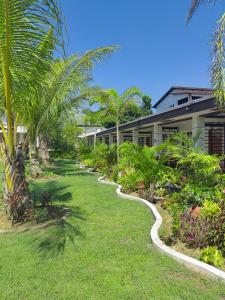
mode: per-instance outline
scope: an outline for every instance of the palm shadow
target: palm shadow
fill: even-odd
[[[75,252],[75,240],[78,238],[84,238],[85,234],[80,228],[78,223],[86,220],[86,213],[78,207],[73,207],[70,211],[69,215],[70,219],[63,217],[57,220],[55,220],[48,224],[48,226],[39,231],[33,235],[32,243],[36,252],[43,258],[48,258],[62,256],[67,248],[68,248],[70,245]]]
[[[43,204],[44,198],[45,197],[50,198],[46,200],[48,200],[54,205],[55,203],[60,202],[64,203],[72,200],[72,193],[64,190],[66,190],[71,186],[58,182],[59,181],[55,181],[51,180],[53,181],[48,181],[42,184],[41,188],[41,190],[39,185],[37,185],[33,184],[31,194],[32,192],[32,197],[34,200],[35,207],[36,206]]]

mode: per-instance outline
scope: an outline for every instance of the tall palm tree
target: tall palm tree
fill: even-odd
[[[89,51],[82,56],[74,55],[64,60],[60,60],[52,61],[52,67],[46,74],[44,79],[46,83],[47,87],[44,91],[40,91],[39,102],[33,100],[33,105],[30,106],[26,113],[26,118],[24,122],[28,130],[26,138],[26,142],[30,141],[30,145],[34,144],[38,135],[44,139],[52,120],[54,123],[55,117],[59,118],[72,110],[76,109],[77,106],[81,105],[81,101],[89,99],[97,95],[101,92],[101,89],[96,87],[89,87],[88,84],[91,78],[91,72],[95,62],[100,62],[108,55],[118,48],[114,46],[108,46],[99,48]]]
[[[225,40],[224,42],[225,36],[225,13],[223,13],[221,17],[218,21],[218,27],[214,35],[213,44],[213,58],[211,70],[211,82],[214,92],[215,97],[217,101],[219,107],[223,109],[225,108]],[[200,4],[207,3],[203,0],[193,0],[189,11],[187,19],[187,23],[189,22],[198,8]],[[207,0],[208,3],[214,4],[220,0]]]
[[[143,96],[141,91],[136,87],[131,87],[126,90],[121,95],[114,89],[110,89],[102,92],[102,96],[98,98],[98,102],[100,105],[100,110],[102,114],[102,116],[109,117],[111,122],[115,122],[116,126],[117,146],[117,164],[119,164],[119,154],[120,136],[119,127],[121,123],[121,121],[129,105],[136,103]]]
[[[27,208],[32,208],[32,204],[25,179],[21,157],[21,150],[16,148],[15,141],[15,135],[16,125],[19,120],[22,121],[25,116],[26,108],[29,108],[33,101],[37,101],[40,88],[45,89],[45,82],[43,82],[43,74],[51,67],[49,63],[51,54],[46,49],[46,44],[56,46],[62,44],[61,35],[62,22],[60,9],[57,0],[0,0],[0,105],[1,115],[6,117],[7,128],[4,127],[3,117],[0,118],[0,123],[3,137],[0,144],[0,152],[4,165],[4,203],[6,211],[12,218],[20,218],[24,213]],[[47,36],[48,43],[45,42]],[[51,34],[47,33],[51,30]]]

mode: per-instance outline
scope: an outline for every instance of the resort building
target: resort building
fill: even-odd
[[[120,142],[129,141],[144,146],[144,145],[151,146],[160,144],[168,138],[173,132],[184,132],[190,136],[199,133],[198,145],[203,147],[207,150],[209,154],[221,154],[225,153],[225,137],[225,114],[217,108],[216,102],[211,89],[205,88],[183,87],[173,86],[159,99],[153,107],[157,110],[155,113],[146,117],[140,118],[128,123],[123,124],[119,126]],[[89,145],[93,145],[95,137],[98,142],[109,144],[116,143],[116,128],[114,127],[109,129],[103,130],[87,135],[87,140]]]

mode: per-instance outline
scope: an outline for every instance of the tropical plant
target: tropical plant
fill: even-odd
[[[25,180],[24,167],[20,147],[16,149],[16,131],[18,123],[23,121],[26,116],[26,110],[33,106],[35,101],[39,101],[40,90],[44,90],[46,85],[43,79],[44,75],[51,66],[49,63],[51,56],[51,51],[46,50],[61,44],[62,22],[60,9],[57,0],[35,0],[31,1],[23,0],[17,0],[9,1],[1,0],[0,3],[0,77],[0,88],[1,100],[0,105],[1,115],[0,124],[3,136],[0,146],[0,151],[4,166],[4,175],[3,192],[5,210],[12,219],[18,219],[23,216],[26,209],[32,209],[32,202],[28,190],[28,186]],[[4,125],[4,117],[6,118],[7,126],[7,130]]]
[[[224,264],[224,259],[221,251],[216,248],[217,247],[212,246],[211,247],[207,247],[205,248],[201,251],[200,260],[206,263],[213,265],[217,267],[222,267]]]
[[[147,191],[149,200],[153,201],[154,195],[155,190],[157,185],[160,181],[163,174],[171,172],[173,170],[169,167],[165,165],[168,159],[167,153],[166,148],[167,150],[168,143],[163,143],[161,145],[149,148],[150,147],[144,146],[141,151],[139,151],[137,156],[136,159],[137,171],[140,175]]]
[[[211,70],[211,82],[218,105],[223,109],[225,106],[225,74],[224,70],[225,62],[224,40],[225,34],[225,13],[223,13],[221,17],[218,21],[218,27],[214,35],[213,44],[213,58]],[[201,0],[193,0],[188,14],[187,21],[188,22],[190,21],[193,15],[198,8],[200,4],[205,3],[207,1]],[[216,0],[208,0],[207,2],[214,4],[220,1]]]
[[[121,123],[121,121],[126,112],[128,107],[132,104],[136,103],[142,96],[142,94],[140,90],[136,87],[131,87],[126,90],[120,95],[118,94],[116,90],[112,89],[104,91],[101,96],[96,99],[100,106],[100,109],[103,115],[107,117],[113,122],[115,122],[116,126],[117,146],[117,163],[119,166],[119,154],[120,136],[119,127]]]
[[[96,87],[89,87],[88,84],[91,78],[91,72],[95,62],[101,62],[106,55],[108,55],[116,49],[113,45],[108,47],[102,47],[88,52],[82,56],[74,55],[66,59],[62,60],[57,59],[51,63],[51,67],[45,75],[44,80],[47,87],[44,91],[40,91],[39,102],[33,101],[34,105],[30,107],[26,115],[25,124],[28,130],[26,142],[30,141],[30,146],[35,143],[38,134],[40,138],[46,145],[49,130],[60,120],[63,122],[70,112],[81,105],[82,100],[87,100],[97,95],[101,92],[101,89]]]
[[[105,175],[109,177],[112,173],[114,165],[115,167],[116,161],[116,149],[115,145],[108,146],[104,144],[97,144],[96,147],[95,153],[93,153],[93,161],[94,159],[95,168]]]

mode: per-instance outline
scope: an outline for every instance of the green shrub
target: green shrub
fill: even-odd
[[[90,158],[88,158],[82,161],[82,162],[85,166],[90,167],[94,167],[95,163],[94,165],[94,160]]]
[[[116,164],[116,145],[110,145],[110,146],[103,144],[100,144],[96,145],[95,153],[93,153],[93,158],[94,164],[97,170],[98,170],[105,175],[106,175],[109,177],[111,176],[113,169]]]
[[[132,192],[137,190],[137,186],[139,179],[139,177],[135,169],[131,168],[130,169],[125,171],[127,172],[122,176],[119,178],[118,182],[122,185],[125,192]]]
[[[221,210],[218,204],[210,200],[205,200],[203,204],[203,206],[201,210],[201,215],[205,217],[214,217],[221,213]]]
[[[213,246],[214,247],[207,247],[203,249],[200,256],[200,260],[206,263],[213,265],[217,267],[222,267],[224,263],[224,259],[222,254],[220,250]]]

